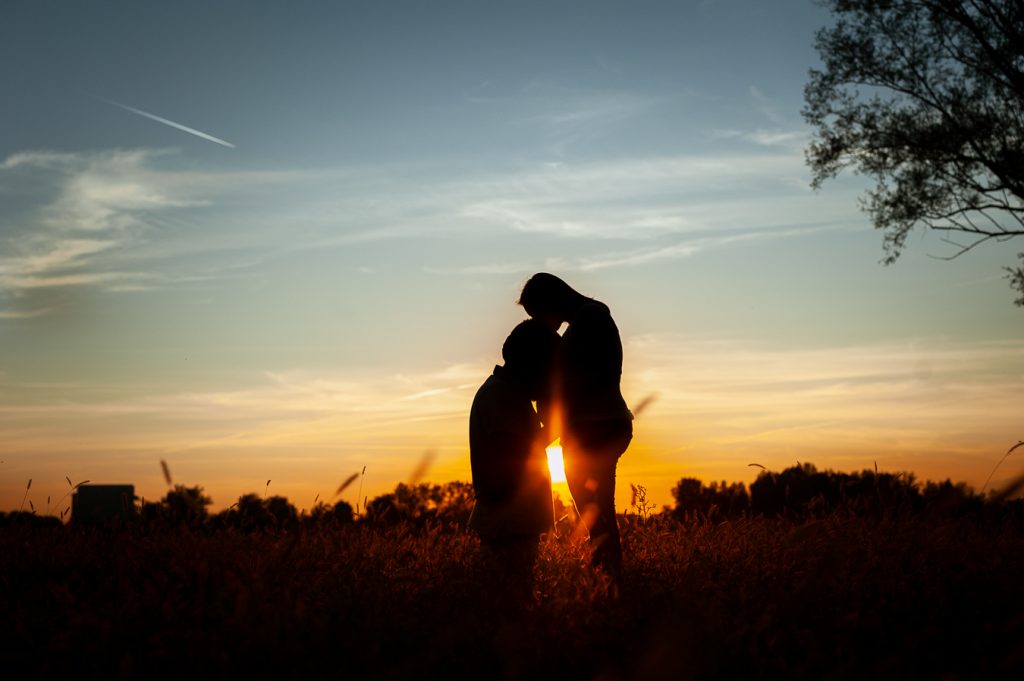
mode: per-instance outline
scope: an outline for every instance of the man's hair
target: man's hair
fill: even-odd
[[[528,312],[540,311],[545,312],[562,312],[585,297],[555,275],[543,272],[534,274],[526,283],[523,288],[518,301]]]
[[[518,369],[530,372],[545,371],[549,368],[554,358],[559,337],[555,331],[541,322],[533,319],[529,319],[519,323],[512,331],[504,342],[502,349],[502,356],[506,364]]]

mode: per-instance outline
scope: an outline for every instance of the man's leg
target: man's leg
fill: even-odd
[[[598,512],[591,530],[591,542],[593,546],[593,563],[602,568],[617,582],[622,576],[622,554],[620,536],[618,529],[614,498],[617,457],[603,456],[594,461],[591,467],[593,478],[597,480],[597,487],[595,491],[595,500]]]
[[[589,461],[584,452],[577,447],[566,444],[563,447],[563,459],[566,479],[577,513],[589,532],[599,511],[595,492],[598,484],[589,465]]]
[[[615,514],[614,499],[615,471],[616,459],[588,455],[577,452],[566,457],[565,462],[566,478],[578,512],[590,535],[593,563],[605,569],[616,580],[621,573],[621,547]]]
[[[622,550],[615,509],[615,489],[617,461],[632,440],[632,429],[628,426],[615,432],[601,434],[605,436],[596,447],[585,448],[578,440],[570,442],[565,454],[566,478],[578,510],[588,529],[593,550],[593,562],[604,569],[617,581],[622,575]]]

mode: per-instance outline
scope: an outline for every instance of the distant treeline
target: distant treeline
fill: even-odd
[[[964,483],[955,483],[950,480],[919,482],[913,473],[891,473],[866,470],[855,473],[820,471],[811,463],[797,464],[780,472],[763,470],[752,484],[722,482],[706,484],[696,478],[682,478],[672,491],[676,506],[664,510],[678,517],[693,515],[730,519],[746,515],[803,519],[841,512],[859,516],[880,516],[895,514],[938,514],[950,516],[978,515],[993,518],[1010,515],[1024,519],[1024,501],[995,494],[985,497]]]
[[[619,510],[645,520],[655,516],[685,520],[695,518],[726,520],[759,516],[802,520],[840,513],[861,517],[926,514],[953,517],[971,516],[990,521],[1011,520],[1024,523],[1024,500],[978,494],[965,483],[918,481],[912,473],[890,473],[867,470],[856,473],[820,471],[811,463],[797,464],[780,472],[763,470],[753,483],[704,482],[695,478],[682,478],[673,489],[674,507],[663,506],[661,513],[650,514],[645,488],[635,485],[632,507]],[[345,501],[316,503],[311,510],[301,512],[284,496],[243,495],[227,509],[211,515],[208,508],[213,502],[200,486],[175,485],[160,501],[140,503],[129,522],[149,527],[231,528],[243,531],[328,527],[358,523],[370,526],[466,527],[474,504],[473,486],[462,481],[439,484],[399,484],[394,491],[374,498],[359,509]],[[21,511],[0,514],[0,525],[23,523],[41,527],[62,525],[59,518]],[[576,519],[575,509],[555,497],[555,511],[560,527],[572,526]]]

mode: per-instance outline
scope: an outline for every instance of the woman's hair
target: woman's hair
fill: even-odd
[[[502,356],[506,364],[531,373],[547,372],[553,361],[559,338],[558,334],[548,326],[536,320],[529,319],[521,322],[514,328],[505,341],[502,348]]]
[[[561,279],[551,274],[542,272],[533,275],[526,283],[523,288],[518,301],[531,315],[536,312],[548,312],[563,313],[581,302],[586,298]]]

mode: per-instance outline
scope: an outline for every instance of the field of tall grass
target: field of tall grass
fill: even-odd
[[[1024,670],[1024,535],[1018,522],[901,514],[865,517],[840,510],[804,520],[747,515],[723,521],[704,514],[622,516],[626,576],[618,594],[589,566],[585,545],[566,530],[542,543],[533,594],[517,602],[481,561],[479,542],[457,523],[321,523],[245,531],[232,527],[127,527],[105,530],[11,522],[0,528],[0,669],[44,676],[96,674],[101,678],[242,676],[292,678],[681,679],[694,678],[1013,678]]]

